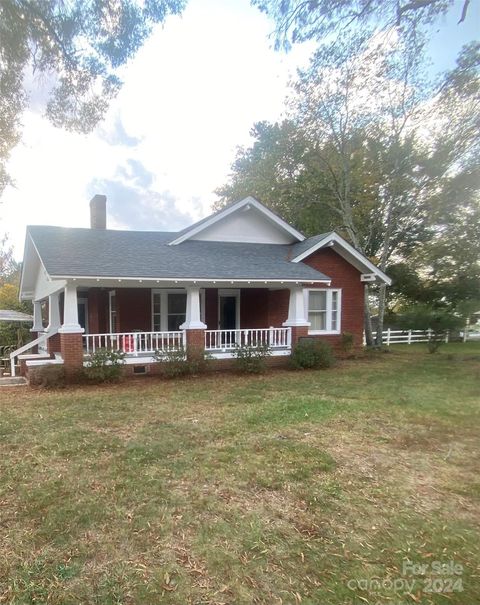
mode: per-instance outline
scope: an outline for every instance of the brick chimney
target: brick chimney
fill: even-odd
[[[90,223],[91,229],[106,229],[106,201],[107,199],[105,195],[100,195],[96,194],[90,201]]]

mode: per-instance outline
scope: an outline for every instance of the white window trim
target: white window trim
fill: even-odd
[[[176,294],[183,293],[187,295],[187,290],[183,288],[170,288],[166,289],[151,289],[151,328],[153,332],[155,330],[154,323],[154,294],[160,294],[160,319],[161,321],[160,332],[168,332],[168,294]],[[205,322],[205,290],[200,288],[200,309],[201,321]]]
[[[85,333],[89,333],[88,308],[88,298],[84,297],[82,297],[77,299],[77,303],[79,307],[82,303],[83,304],[85,308],[85,323],[84,330],[85,328]]]
[[[115,297],[115,315],[117,318],[117,306],[116,291],[114,290],[110,290],[109,293],[109,327],[110,333],[113,333],[112,316],[112,298]],[[117,330],[118,328],[118,321],[117,323]]]
[[[308,320],[309,316],[309,293],[314,292],[325,291],[327,294],[327,326],[331,324],[332,302],[332,293],[337,291],[337,330],[333,330],[329,329],[325,330],[315,330],[309,329],[308,334],[311,335],[337,335],[341,334],[342,306],[342,290],[335,288],[312,288],[308,289],[304,289],[304,294],[305,316]]]

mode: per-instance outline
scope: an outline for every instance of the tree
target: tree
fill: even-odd
[[[0,285],[5,284],[17,270],[18,266],[13,257],[13,248],[9,244],[7,235],[4,235],[0,240]]]
[[[0,194],[9,181],[5,163],[12,148],[19,141],[20,117],[29,100],[23,85],[26,71],[30,70],[34,76],[41,75],[51,85],[46,106],[46,115],[54,125],[82,133],[90,132],[104,116],[110,102],[118,92],[121,84],[116,70],[131,58],[146,40],[155,24],[163,22],[168,14],[180,13],[186,0],[107,0],[100,2],[77,0],[66,2],[59,0],[1,0],[0,5],[0,146]]]
[[[428,337],[428,341],[427,345],[430,353],[435,353],[444,341],[447,332],[453,330],[458,329],[464,325],[462,318],[454,314],[447,309],[430,305],[425,304],[412,307],[405,312],[401,318],[401,322],[405,329],[423,330]]]
[[[354,38],[354,49],[350,39],[321,47],[315,54],[308,69],[300,73],[290,105],[290,118],[280,125],[263,124],[252,133],[257,138],[250,149],[241,149],[233,166],[231,182],[217,191],[222,195],[220,204],[249,193],[257,193],[262,200],[308,233],[335,229],[348,238],[353,245],[387,272],[390,266],[402,266],[411,269],[396,271],[396,277],[412,283],[396,284],[399,301],[433,301],[458,292],[462,300],[476,283],[477,273],[472,263],[478,254],[477,214],[474,210],[478,192],[475,146],[478,142],[477,132],[478,112],[474,47],[459,59],[460,75],[448,74],[438,90],[425,83],[422,71],[421,46],[406,48],[403,40],[386,49],[382,40],[365,35]],[[386,288],[373,289],[378,309],[380,334],[387,301]],[[445,261],[444,279],[438,279],[448,240],[452,262]],[[366,304],[366,336],[369,343],[369,308]],[[455,91],[454,82],[462,83],[458,95]],[[457,112],[446,124],[447,114]],[[459,287],[460,282],[469,284],[467,289]],[[419,267],[419,272],[411,270],[413,263]]]
[[[434,301],[443,301],[450,309],[457,310],[461,305],[480,300],[480,143],[478,135],[480,128],[480,43],[465,46],[459,56],[456,67],[445,75],[440,90],[431,107],[429,116],[431,137],[434,143],[430,156],[432,178],[429,187],[431,194],[429,198],[427,215],[430,236],[423,246],[412,251],[411,260],[421,270],[428,299]]]
[[[415,131],[419,116],[419,108],[428,95],[430,89],[422,74],[422,43],[420,38],[415,46],[409,46],[400,38],[392,45],[386,45],[383,40],[365,33],[352,38],[323,45],[315,53],[309,69],[302,73],[296,86],[297,96],[294,105],[298,123],[314,143],[333,197],[332,210],[337,213],[343,229],[356,249],[373,258],[384,272],[395,255],[400,255],[403,249],[412,248],[425,238],[425,186],[428,179],[428,150],[420,143]],[[386,288],[383,284],[378,291],[378,316],[377,345],[381,345]],[[369,308],[366,304],[366,340],[371,343]]]
[[[31,302],[23,302],[19,301],[20,266],[14,260],[11,246],[8,245],[8,238],[5,236],[0,242],[0,309],[14,310],[28,313],[32,313],[32,306]],[[0,322],[0,346],[19,346],[28,340],[30,336],[29,328],[26,324],[18,323]]]
[[[250,148],[240,147],[237,151],[229,182],[215,190],[219,197],[214,207],[218,209],[230,202],[251,195],[257,198],[307,235],[331,230],[334,222],[331,210],[326,200],[329,194],[326,187],[324,174],[309,146],[309,142],[295,123],[286,119],[280,123],[261,122],[254,125],[251,131],[254,142]]]
[[[282,47],[288,50],[292,44],[309,40],[326,40],[331,33],[343,38],[354,30],[364,29],[373,25],[382,29],[397,28],[412,40],[416,37],[418,30],[434,22],[448,11],[455,4],[455,0],[252,0],[252,4],[274,19],[276,25],[275,36],[275,45],[277,49]],[[463,0],[459,9],[459,24],[470,16],[469,10],[470,0]]]

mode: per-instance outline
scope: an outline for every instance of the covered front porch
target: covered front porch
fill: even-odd
[[[70,280],[62,289],[52,293],[45,299],[34,302],[34,329],[38,338],[32,344],[39,348],[33,355],[22,350],[25,366],[34,366],[46,363],[63,363],[67,366],[81,367],[96,350],[103,348],[125,352],[125,364],[152,364],[158,354],[184,350],[188,353],[195,348],[216,359],[232,358],[237,347],[268,348],[272,356],[289,356],[295,340],[301,333],[306,336],[309,324],[305,317],[303,284],[267,283],[260,284],[244,283],[197,284],[176,282],[146,288],[141,279],[134,283],[109,282],[89,285]],[[44,327],[45,310],[49,321]],[[42,305],[46,302],[46,308],[42,312]]]
[[[83,337],[85,355],[89,355],[99,348],[124,351],[127,363],[137,363],[139,358],[150,357],[156,352],[188,349],[190,335],[195,332],[196,346],[202,348],[213,358],[231,358],[235,349],[242,346],[269,347],[272,355],[289,355],[292,343],[290,326],[284,325],[288,319],[290,290],[285,288],[231,287],[187,287],[150,288],[128,287],[111,289],[91,288],[87,291],[79,290],[79,320],[85,330]]]

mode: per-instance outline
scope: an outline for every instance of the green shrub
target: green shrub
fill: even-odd
[[[154,355],[155,360],[162,363],[162,374],[168,378],[174,378],[189,375],[195,375],[203,373],[209,370],[211,357],[204,354],[203,348],[199,348],[198,351],[191,348],[190,347],[188,357],[184,347],[177,350],[156,351]]]
[[[290,359],[291,366],[296,369],[319,368],[327,368],[333,365],[335,359],[331,347],[327,342],[317,339],[304,338],[299,341],[295,347]]]
[[[189,367],[188,373],[194,375],[202,374],[210,371],[211,367],[212,356],[208,353],[201,347],[197,349],[190,347],[187,359],[188,369]]]
[[[430,353],[435,353],[444,341],[447,331],[458,329],[463,326],[463,319],[459,316],[455,315],[451,310],[426,304],[418,304],[411,307],[404,312],[400,319],[401,326],[405,329],[424,330],[426,336],[428,336],[427,348]]]
[[[354,345],[355,339],[353,334],[349,332],[343,332],[341,335],[341,348],[344,353],[348,355],[350,355],[352,352]]]
[[[122,367],[125,362],[125,353],[122,351],[117,351],[100,348],[91,354],[84,371],[84,377],[87,382],[97,383],[112,382],[119,380],[122,372]]]
[[[38,386],[44,388],[64,388],[66,383],[65,370],[63,365],[50,364],[33,368],[30,369],[28,373],[29,384],[32,386]]]
[[[159,350],[155,351],[154,357],[156,361],[162,362],[162,374],[169,378],[174,378],[186,375],[189,373],[188,363],[185,349],[183,348],[163,351]]]
[[[243,373],[257,374],[265,372],[266,366],[266,358],[271,355],[271,348],[267,345],[256,347],[250,345],[238,346],[237,344],[233,352],[237,369]]]

